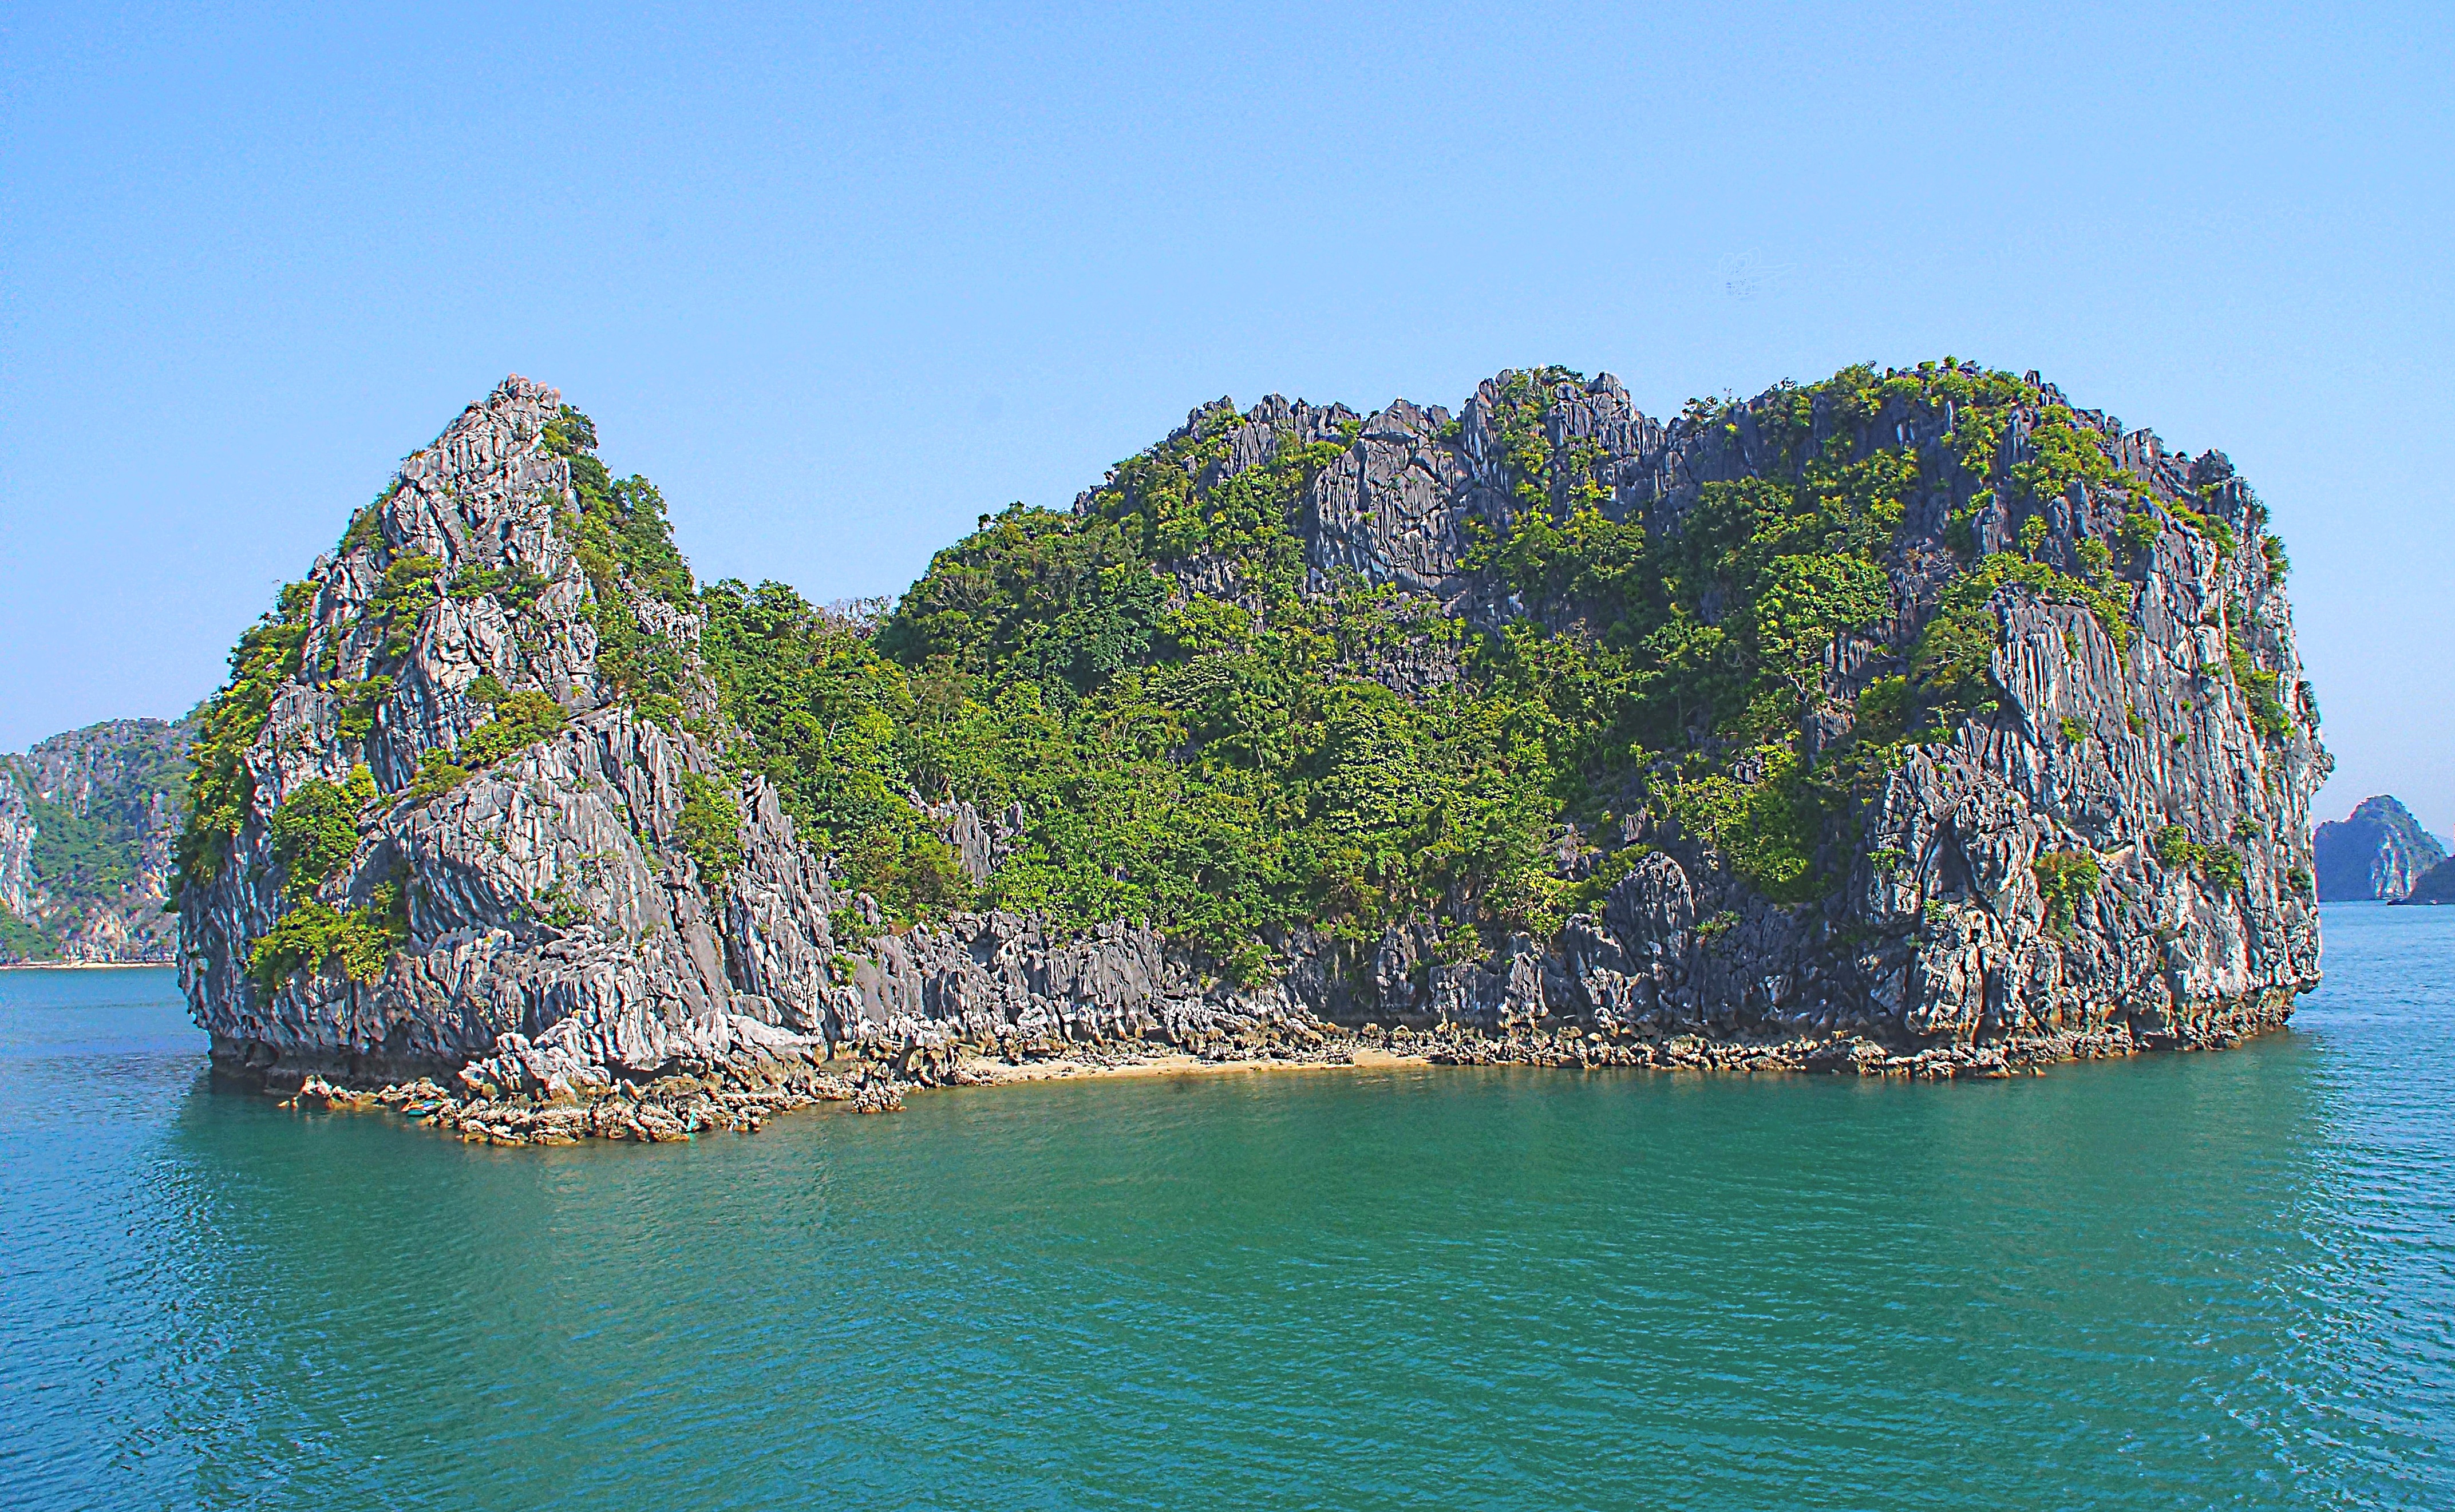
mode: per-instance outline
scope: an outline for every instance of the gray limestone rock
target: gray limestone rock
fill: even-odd
[[[182,976],[195,1018],[235,1061],[357,1078],[441,1073],[479,1085],[594,1086],[749,1056],[810,1053],[832,1006],[831,892],[763,783],[734,784],[697,736],[635,710],[599,662],[598,586],[576,550],[571,464],[544,441],[560,405],[555,392],[515,376],[409,460],[364,527],[312,571],[305,649],[246,758],[254,796],[210,877],[193,879],[182,898]],[[287,875],[273,839],[273,816],[308,782],[344,783],[363,766],[380,796],[360,814],[357,849],[335,876],[304,888]],[[436,793],[419,784],[421,762],[457,756],[495,714],[475,693],[481,675],[509,692],[540,691],[563,706],[564,727]],[[355,977],[342,951],[285,968],[266,939],[307,903],[368,931],[390,930]],[[727,886],[703,874],[682,821],[696,784],[723,793],[742,816]],[[692,666],[697,619],[624,580],[615,588],[649,641]],[[698,676],[678,700],[685,714],[711,697]]]

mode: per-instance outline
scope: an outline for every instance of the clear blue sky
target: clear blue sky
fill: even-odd
[[[656,479],[700,575],[782,578],[818,599],[899,590],[981,513],[1013,499],[1056,506],[1211,396],[1456,402],[1495,369],[1550,362],[1619,373],[1642,407],[1948,353],[2046,375],[2176,445],[2225,449],[2264,495],[2291,547],[2300,631],[2342,768],[2323,808],[2391,790],[2442,833],[2455,826],[2455,443],[2450,443],[2455,34],[2449,10],[2275,11],[2023,5],[1999,10],[1487,6],[872,10],[192,7],[10,6],[0,52],[0,749],[110,716],[180,713],[218,682],[230,642],[412,451],[509,371],[543,378],[597,417],[610,464]]]

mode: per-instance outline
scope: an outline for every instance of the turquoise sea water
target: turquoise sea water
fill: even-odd
[[[1452,1069],[1245,1075],[923,1094],[894,1118],[813,1114],[677,1146],[513,1151],[466,1146],[377,1118],[296,1113],[212,1085],[167,972],[0,973],[0,1505],[373,1507],[2078,1507],[2455,1506],[2455,910],[2328,909],[2328,982],[2285,1033],[2231,1054],[2161,1057],[1975,1086]]]

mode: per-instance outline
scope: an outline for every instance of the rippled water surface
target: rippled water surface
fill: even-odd
[[[2328,981],[2285,1033],[2231,1054],[2163,1057],[1967,1086],[1469,1070],[1262,1074],[925,1094],[896,1118],[807,1115],[679,1146],[511,1151],[464,1146],[382,1118],[298,1114],[212,1085],[167,972],[0,973],[0,1504],[40,1506],[589,1507],[1667,1506],[2455,1506],[2455,910],[2328,909]]]

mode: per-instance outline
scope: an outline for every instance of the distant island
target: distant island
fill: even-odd
[[[48,738],[22,756],[0,756],[0,963],[167,964],[175,959],[176,923],[167,911],[173,842],[181,829],[190,770],[184,753],[192,731],[185,722],[120,718]]]
[[[2401,900],[2413,891],[2422,875],[2448,859],[2445,846],[2424,829],[2397,797],[2378,795],[2361,802],[2346,820],[2320,823],[2314,837],[2315,870],[2321,901]]]
[[[819,608],[781,584],[699,583],[674,546],[659,490],[600,461],[595,427],[554,390],[513,376],[411,458],[233,653],[231,680],[196,716],[192,797],[174,855],[183,981],[221,1067],[350,1106],[381,1098],[478,1139],[672,1138],[825,1097],[890,1107],[903,1086],[1136,1062],[1303,1064],[1390,1054],[1451,1060],[1999,1077],[2038,1061],[2227,1042],[2281,1024],[2320,975],[2309,798],[2328,771],[2264,508],[2221,453],[2186,457],[2039,380],[1945,360],[1641,415],[1615,380],[1554,368],[1499,373],[1458,408],[1212,402],[1062,509],[988,514],[897,601]]]

